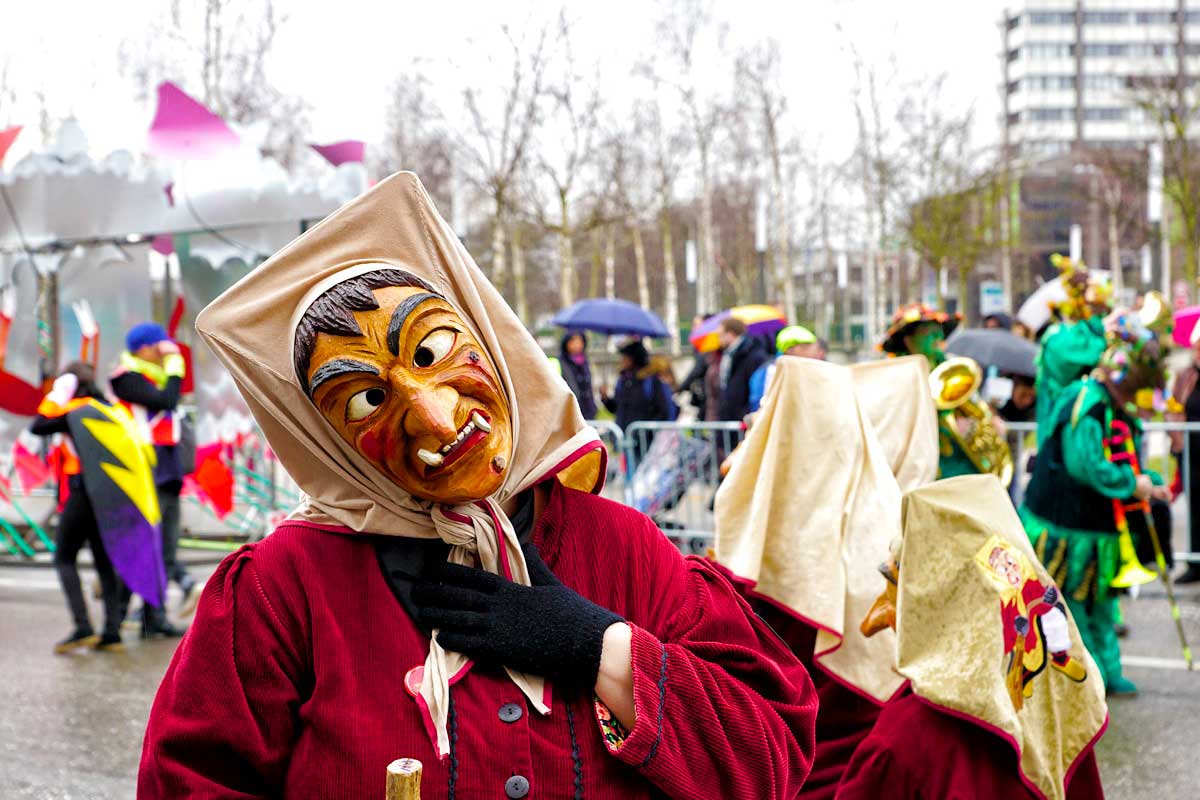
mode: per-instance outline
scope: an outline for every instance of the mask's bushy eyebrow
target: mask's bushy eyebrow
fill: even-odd
[[[391,316],[386,336],[387,345],[391,354],[395,356],[399,356],[399,340],[400,332],[408,316],[421,304],[429,300],[443,300],[440,295],[428,292],[408,296],[399,304]]]
[[[390,287],[416,287],[433,293],[433,287],[421,278],[404,270],[393,268],[384,268],[353,277],[331,287],[313,302],[299,321],[294,337],[294,366],[297,378],[303,389],[311,394],[306,375],[318,335],[322,333],[340,336],[358,336],[362,333],[353,312],[379,309],[372,290]]]
[[[309,391],[310,397],[323,382],[337,376],[352,373],[364,373],[379,376],[380,372],[379,368],[371,364],[351,359],[335,359],[324,364],[316,370],[311,380]]]

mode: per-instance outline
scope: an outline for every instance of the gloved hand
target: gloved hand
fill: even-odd
[[[545,677],[560,685],[589,688],[596,683],[605,632],[610,625],[623,621],[620,616],[590,601],[560,583],[544,563],[532,543],[523,547],[532,585],[527,587],[479,569],[447,563],[440,564],[429,578],[415,582],[412,597],[423,626],[438,629],[437,639],[445,649],[462,653],[478,661]]]
[[[79,381],[76,375],[68,372],[61,375],[56,378],[50,391],[45,398],[59,406],[66,405],[69,401],[73,399],[78,388]]]

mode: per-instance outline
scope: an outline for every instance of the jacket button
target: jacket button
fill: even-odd
[[[512,800],[518,800],[525,797],[529,794],[530,786],[528,779],[520,775],[514,775],[505,782],[505,795]]]
[[[517,703],[504,703],[499,709],[498,714],[500,720],[506,723],[512,723],[521,719],[523,715],[523,710]]]

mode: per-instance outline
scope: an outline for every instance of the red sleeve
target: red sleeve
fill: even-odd
[[[793,654],[709,563],[699,558],[684,558],[650,521],[638,514],[633,524],[641,526],[627,542],[631,547],[630,581],[627,617],[633,630],[632,657],[636,725],[613,755],[636,768],[671,798],[710,797],[752,800],[795,797],[810,769],[815,747],[816,694],[807,672]]]
[[[194,622],[177,649],[156,696],[146,732],[138,780],[138,798],[254,798],[281,795],[292,743],[306,662],[293,648],[298,622],[269,601],[255,568],[251,545],[227,557],[206,584]]]

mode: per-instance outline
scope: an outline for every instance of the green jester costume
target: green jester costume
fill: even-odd
[[[1083,320],[1066,320],[1054,324],[1044,335],[1037,362],[1036,391],[1036,414],[1038,429],[1037,439],[1039,447],[1052,430],[1055,419],[1054,411],[1057,401],[1067,387],[1089,373],[1094,368],[1107,346],[1102,318],[1093,316]]]
[[[1130,553],[1122,553],[1122,546],[1132,552],[1125,515],[1127,506],[1145,498],[1148,488],[1143,479],[1139,487],[1136,454],[1140,448],[1142,428],[1134,399],[1144,397],[1146,389],[1161,388],[1164,378],[1160,348],[1154,333],[1139,325],[1135,316],[1127,315],[1128,324],[1109,337],[1110,344],[1092,375],[1068,385],[1059,395],[1047,417],[1039,417],[1039,454],[1020,514],[1036,553],[1062,591],[1086,645],[1099,666],[1109,693],[1132,693],[1137,688],[1122,676],[1118,642],[1114,627],[1119,615],[1113,580]],[[1149,472],[1145,474],[1155,486],[1163,483],[1159,476]]]
[[[1058,398],[1067,387],[1090,373],[1108,346],[1103,317],[1109,313],[1112,288],[1108,281],[1089,272],[1085,266],[1059,254],[1051,255],[1052,264],[1060,271],[1067,298],[1051,306],[1057,320],[1041,337],[1041,346],[1037,360],[1036,393],[1037,441],[1040,447],[1053,428],[1056,417],[1054,413]]]

